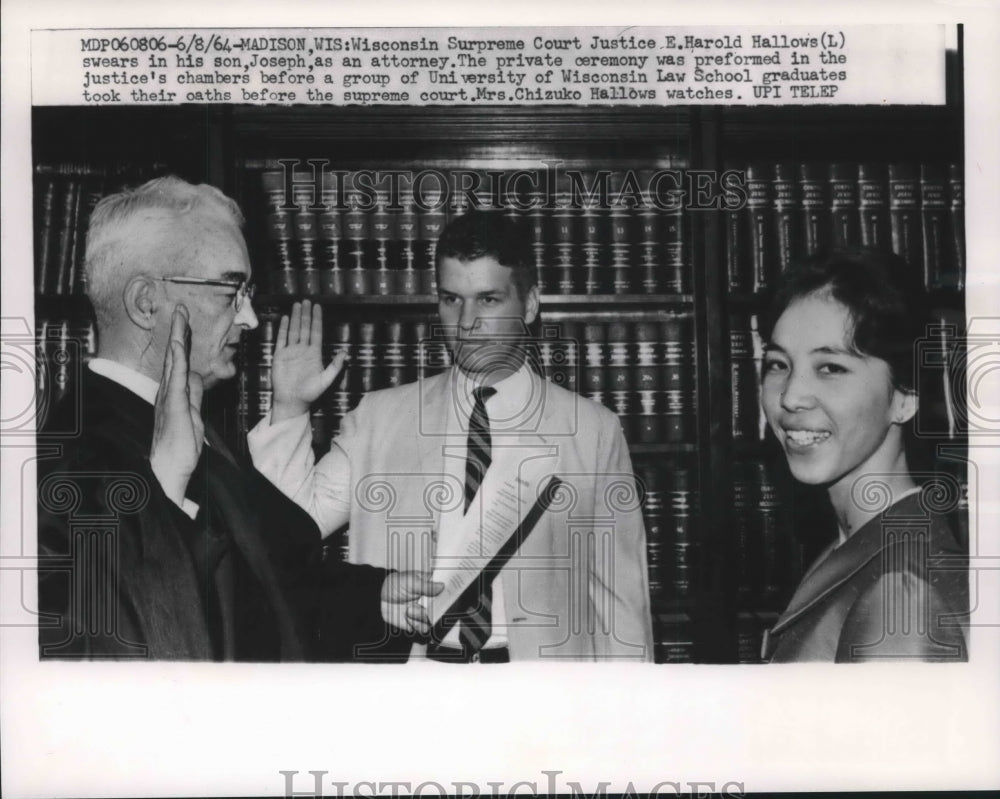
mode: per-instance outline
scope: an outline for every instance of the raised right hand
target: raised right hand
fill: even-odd
[[[185,305],[177,304],[172,315],[170,338],[165,356],[163,372],[156,398],[154,413],[154,431],[150,454],[150,464],[154,474],[167,496],[178,505],[182,504],[190,477],[197,465],[204,442],[204,426],[200,411],[203,387],[200,375],[189,371],[188,357],[190,342],[189,316]]]
[[[322,336],[323,330],[321,305],[313,306],[309,299],[293,305],[291,316],[282,316],[277,334],[272,367],[272,394],[271,422],[275,423],[308,412],[310,405],[322,395],[332,384],[343,366],[347,355],[339,351],[325,369],[322,363]]]

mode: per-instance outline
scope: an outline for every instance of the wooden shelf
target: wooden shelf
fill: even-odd
[[[671,455],[693,454],[697,452],[697,445],[692,443],[637,443],[629,445],[630,453],[634,456]]]
[[[436,295],[310,295],[296,294],[290,295],[269,293],[256,295],[254,305],[261,307],[267,305],[283,305],[307,299],[317,304],[335,306],[339,305],[394,306],[436,306],[438,302]],[[673,306],[688,306],[693,304],[693,294],[671,294],[669,295],[541,295],[541,305],[548,307],[571,306],[594,306],[603,308],[609,306],[645,306],[650,307]]]

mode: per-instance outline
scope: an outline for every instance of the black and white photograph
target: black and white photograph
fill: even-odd
[[[887,2],[859,14],[730,5],[729,13],[625,7],[486,11],[384,4],[333,11],[310,3],[170,10],[13,3],[4,9],[2,694],[5,791],[14,796],[686,794],[740,796],[762,790],[996,789],[998,610],[996,478],[998,295],[994,272],[997,103],[991,79],[998,12],[914,4],[904,21]]]

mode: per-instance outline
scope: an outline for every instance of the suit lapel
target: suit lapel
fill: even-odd
[[[412,434],[416,437],[415,445],[418,453],[419,465],[425,488],[424,497],[428,497],[435,493],[434,486],[446,477],[447,471],[444,456],[444,449],[448,441],[446,436],[452,403],[451,392],[452,374],[450,370],[424,381],[420,388],[420,397],[419,422]],[[434,503],[432,512],[434,529],[438,529],[440,525],[440,503]]]
[[[808,612],[813,607],[847,581],[879,555],[883,549],[878,519],[873,519],[845,542],[818,559],[816,564],[809,570],[796,590],[787,608],[772,630],[772,634],[777,634]]]

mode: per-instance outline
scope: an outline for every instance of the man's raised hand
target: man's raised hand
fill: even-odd
[[[154,431],[150,454],[150,464],[154,474],[167,496],[178,505],[182,504],[190,477],[197,465],[204,441],[204,426],[200,410],[203,388],[201,376],[189,371],[188,361],[190,342],[189,314],[185,306],[178,303],[172,315],[170,337],[165,355],[163,372],[156,398],[154,413]]]
[[[281,316],[274,352],[272,370],[272,382],[273,390],[271,414],[271,422],[276,423],[308,412],[310,405],[330,387],[343,367],[346,355],[339,351],[325,369],[322,362],[322,341],[323,327],[321,305],[313,306],[309,299],[293,305],[291,316]]]

